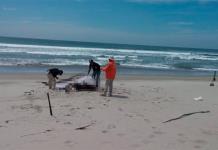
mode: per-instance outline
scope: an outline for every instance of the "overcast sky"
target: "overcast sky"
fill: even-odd
[[[6,36],[25,37],[51,39],[84,41],[103,42],[151,45],[188,47],[211,48],[218,49],[218,0],[1,0],[0,5],[0,36]]]

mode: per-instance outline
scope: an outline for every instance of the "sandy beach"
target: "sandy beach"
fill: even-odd
[[[41,83],[47,81],[46,75],[42,74],[0,74],[0,150],[73,150],[166,150],[214,150],[218,149],[218,121],[217,117],[218,111],[218,84],[216,81],[214,86],[210,88],[210,78],[156,77],[119,77],[114,83],[114,92],[113,97],[101,97],[98,92],[92,91],[73,91],[67,94],[63,91],[49,91],[47,86]],[[50,116],[46,92],[50,93],[53,116]],[[181,118],[164,123],[166,121],[190,113],[194,113]],[[100,81],[103,87],[104,80]],[[71,75],[66,75],[60,78],[67,77]],[[206,113],[198,113],[202,111]]]

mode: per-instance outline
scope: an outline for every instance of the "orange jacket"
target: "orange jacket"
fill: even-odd
[[[115,60],[111,59],[110,58],[108,64],[104,67],[101,68],[101,70],[105,71],[106,79],[110,79],[114,80],[116,75],[116,65]]]

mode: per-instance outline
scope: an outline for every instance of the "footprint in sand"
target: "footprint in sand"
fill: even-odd
[[[161,131],[160,131],[155,131],[152,133],[159,135],[161,135],[165,133]]]
[[[118,108],[118,110],[122,112],[124,110],[122,108]]]
[[[125,116],[132,118],[134,116],[130,114],[125,114]]]
[[[163,102],[175,102],[177,100],[175,98],[171,97],[163,99]]]
[[[29,90],[31,91],[26,91],[25,90],[24,95],[33,95],[34,94],[34,90]]]
[[[7,124],[12,121],[14,120],[6,120],[5,123],[7,123]]]
[[[205,145],[207,144],[207,141],[200,139],[196,140],[194,140],[193,143],[197,145],[194,146],[195,149],[200,149]]]
[[[158,93],[163,90],[161,87],[155,87],[157,88],[153,88],[148,91]]]
[[[143,145],[144,144],[148,144],[152,142],[151,140],[142,140]]]
[[[71,111],[79,110],[81,108],[77,107],[75,108],[70,108],[70,112]]]
[[[43,111],[42,106],[36,105],[34,105],[33,108],[35,110],[39,113],[41,113]]]
[[[134,149],[141,147],[141,145],[139,144],[133,144],[129,146]]]
[[[108,133],[108,131],[106,130],[102,130],[102,133]]]
[[[202,147],[203,146],[195,145],[194,148],[197,149],[201,149]]]
[[[184,137],[184,135],[185,134],[181,133],[176,134],[181,137]]]
[[[113,124],[109,124],[107,127],[107,129],[113,129],[117,127]]]
[[[65,125],[71,125],[73,123],[69,122],[64,122]]]
[[[161,131],[157,129],[158,130],[156,130],[152,132],[156,135],[163,135],[165,133]]]
[[[204,145],[207,144],[207,141],[200,139],[196,140],[193,142],[195,143]]]
[[[36,112],[41,113],[43,111],[42,106],[38,105],[28,104],[23,104],[25,105],[17,106],[12,106],[12,109],[14,109],[18,108],[22,110],[28,110],[32,109],[38,111]]]
[[[117,136],[122,137],[123,137],[127,134],[122,133],[118,133]]]
[[[146,123],[150,123],[150,120],[148,119],[144,119],[144,120]]]
[[[106,103],[102,104],[107,107],[108,107],[108,104],[104,104]]]
[[[62,105],[59,107],[70,107],[72,105],[70,104],[66,105]]]
[[[136,116],[138,117],[142,117],[143,119],[144,115],[142,114],[137,113]]]
[[[63,143],[65,144],[69,147],[74,147],[72,146],[76,143],[73,143],[73,141],[68,140]]]
[[[110,141],[104,141],[102,142],[101,143],[101,144],[106,145],[111,145],[113,143]]]
[[[186,143],[186,140],[182,139],[177,139],[178,142],[182,144]]]
[[[155,138],[155,135],[152,134],[147,137],[150,139]]]
[[[94,107],[89,107],[86,109],[90,110],[95,108]]]
[[[63,143],[67,144],[71,144],[73,142],[68,140]]]
[[[201,129],[201,133],[205,135],[211,135],[209,136],[214,135],[218,135],[218,131],[214,131],[210,130]]]

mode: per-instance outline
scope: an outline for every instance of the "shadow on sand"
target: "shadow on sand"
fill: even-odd
[[[112,95],[112,97],[125,99],[129,97],[128,96],[118,95]]]

